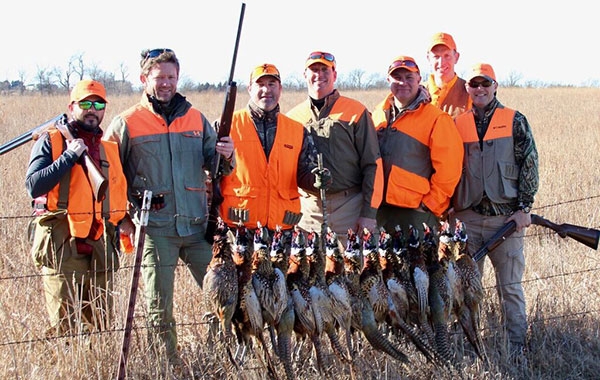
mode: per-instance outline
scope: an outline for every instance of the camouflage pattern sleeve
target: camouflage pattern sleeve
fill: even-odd
[[[538,153],[532,131],[526,117],[516,110],[513,122],[513,132],[515,156],[515,160],[520,167],[518,197],[518,201],[527,204],[532,204],[539,187],[539,174],[538,169],[539,165],[538,158]]]

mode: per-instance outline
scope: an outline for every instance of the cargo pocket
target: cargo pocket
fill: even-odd
[[[63,261],[71,257],[75,249],[75,240],[70,235],[66,209],[57,211],[48,212],[34,219],[29,227],[30,237],[32,241],[31,255],[35,264],[38,268],[45,266],[50,268],[57,269]]]

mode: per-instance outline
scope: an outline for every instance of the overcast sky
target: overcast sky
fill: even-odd
[[[341,76],[356,69],[383,75],[391,60],[398,55],[410,55],[416,59],[423,72],[427,72],[426,50],[430,35],[442,31],[453,35],[461,55],[457,68],[459,74],[477,62],[488,62],[494,66],[499,81],[505,80],[512,73],[519,73],[523,80],[578,85],[600,80],[598,48],[592,44],[600,34],[600,24],[590,2],[575,0],[555,4],[522,0],[484,1],[461,0],[403,1],[247,0],[235,74],[236,81],[245,83],[253,67],[266,61],[278,66],[284,80],[301,76],[304,60],[310,51],[323,50],[334,53]],[[3,54],[0,64],[0,79],[19,80],[19,72],[25,72],[27,81],[32,82],[39,68],[65,67],[71,56],[83,53],[84,61],[119,76],[119,65],[126,64],[132,84],[139,84],[139,53],[144,48],[168,47],[176,51],[182,66],[181,76],[196,82],[224,82],[228,78],[242,1],[122,0],[85,1],[61,0],[43,1],[11,2],[10,11],[5,9],[0,27],[0,50]]]

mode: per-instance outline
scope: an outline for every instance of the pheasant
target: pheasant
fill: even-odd
[[[432,344],[435,340],[433,332],[429,323],[429,276],[428,271],[423,254],[423,249],[418,229],[410,225],[406,242],[406,258],[412,284],[412,288],[416,293],[409,296],[409,304],[411,317],[425,334]],[[417,300],[416,304],[410,300]]]
[[[378,323],[385,322],[394,329],[405,334],[416,347],[428,359],[436,365],[443,364],[434,349],[425,338],[421,335],[417,329],[407,323],[406,319],[408,308],[408,299],[406,295],[406,291],[400,279],[387,266],[388,262],[385,258],[392,259],[395,255],[394,250],[394,242],[391,236],[382,228],[380,231],[379,239],[374,249],[371,242],[364,247],[369,251],[365,255],[365,268],[370,267],[373,274],[372,278],[381,278],[377,285],[378,289],[377,294],[383,298],[377,302],[381,302],[383,308],[384,302],[388,304],[387,313],[382,319],[377,319],[377,314],[375,314]],[[382,262],[386,265],[385,277],[390,281],[384,281],[384,274]],[[387,284],[391,284],[393,291],[391,291]],[[373,275],[376,271],[377,275]]]
[[[435,347],[439,355],[447,362],[451,362],[452,358],[448,328],[454,300],[453,289],[448,276],[447,267],[444,262],[440,262],[438,258],[438,245],[434,233],[428,225],[423,223],[424,234],[422,243],[423,253],[428,269],[430,282],[429,289],[430,320],[433,326]]]
[[[454,254],[456,265],[456,270],[462,290],[463,301],[460,308],[455,312],[463,330],[469,341],[474,348],[481,359],[485,359],[485,353],[483,343],[479,334],[479,318],[480,306],[484,296],[483,291],[481,275],[477,264],[470,255],[467,250],[468,237],[466,231],[463,221],[457,220],[453,240],[455,244],[454,249]]]
[[[324,354],[322,349],[320,337],[322,324],[320,321],[320,316],[314,309],[314,305],[310,291],[311,285],[310,280],[310,265],[306,252],[306,238],[302,230],[295,228],[293,232],[290,252],[289,267],[287,275],[287,283],[295,314],[294,329],[297,338],[298,346],[296,352],[296,356],[300,355],[301,348],[308,338],[315,351],[317,362],[317,366],[320,373],[324,372]]]
[[[395,306],[400,318],[407,322],[408,314],[409,304],[407,291],[401,277],[398,275],[401,271],[401,263],[398,257],[394,251],[393,237],[382,228],[380,230],[380,238],[378,246],[379,254],[379,260],[383,279],[390,295],[391,299]]]
[[[225,340],[228,341],[232,338],[232,318],[238,302],[238,276],[232,255],[232,244],[233,238],[232,234],[221,218],[219,217],[212,247],[212,258],[208,265],[206,274],[203,280],[203,296],[206,312],[209,319],[217,318],[220,324],[220,334],[224,334]]]
[[[352,344],[352,320],[353,316],[351,299],[346,278],[344,272],[343,254],[340,248],[341,246],[335,232],[328,228],[325,240],[325,266],[324,271],[325,281],[331,295],[335,298],[335,302],[338,318],[338,325],[345,335],[345,339],[348,350],[351,350]],[[352,357],[350,351],[348,351],[349,356]]]
[[[270,328],[276,330],[288,305],[289,296],[286,285],[285,274],[279,269],[274,267],[270,258],[270,254],[268,244],[268,230],[258,222],[254,237],[254,244],[255,250],[252,257],[252,271],[251,282],[259,302],[264,323]]]
[[[283,364],[288,380],[295,378],[292,362],[292,339],[295,317],[292,298],[288,296],[287,304],[285,309],[282,314],[279,322],[274,328],[270,327],[269,329],[274,347]],[[282,230],[281,226],[277,225],[273,235],[270,251],[270,259],[274,268],[279,270],[287,277],[289,266],[288,242],[286,236]]]
[[[236,230],[235,243],[233,247],[233,260],[236,266],[238,274],[238,286],[239,290],[238,305],[233,317],[233,325],[236,333],[238,344],[238,350],[235,357],[241,362],[243,362],[247,348],[252,347],[252,338],[256,339],[262,348],[268,370],[272,374],[276,373],[275,366],[266,344],[263,332],[264,328],[264,323],[259,301],[251,282],[252,271],[251,264],[251,251],[249,245],[249,233],[243,223],[239,222]],[[238,352],[241,346],[242,352]]]
[[[311,294],[311,298],[314,303],[314,310],[318,311],[323,325],[322,328],[329,338],[332,348],[341,360],[348,362],[352,361],[350,352],[351,342],[350,330],[351,316],[351,312],[347,300],[339,300],[330,290],[327,284],[325,276],[325,253],[320,248],[320,240],[318,234],[313,230],[307,234],[306,243],[306,252],[311,270],[309,271],[311,280],[309,281],[312,285],[309,290]],[[348,344],[344,349],[339,340],[338,329],[342,330]]]

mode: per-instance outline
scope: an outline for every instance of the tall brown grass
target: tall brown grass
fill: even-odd
[[[486,297],[482,309],[482,335],[489,359],[488,364],[465,356],[460,372],[451,374],[428,363],[412,347],[402,344],[413,362],[408,368],[404,368],[385,355],[375,352],[365,343],[357,361],[363,379],[420,379],[425,378],[506,379],[593,379],[600,373],[600,293],[598,252],[570,239],[562,239],[546,228],[530,227],[526,239],[527,268],[524,279],[529,324],[528,367],[519,371],[508,361],[492,271],[489,264],[484,274]],[[43,336],[47,323],[41,280],[30,259],[26,230],[31,217],[30,199],[23,188],[31,142],[0,157],[1,182],[0,211],[1,248],[0,253],[0,379],[110,379],[116,376],[131,273],[132,256],[122,257],[122,267],[116,275],[116,314],[113,329],[91,336],[90,344],[82,344],[83,336],[44,340]],[[600,90],[576,88],[544,89],[501,89],[498,95],[501,102],[524,113],[533,128],[540,157],[541,186],[532,211],[558,223],[567,223],[600,228],[600,153]],[[201,291],[183,267],[177,267],[175,313],[182,355],[190,378],[205,379],[264,378],[264,372],[255,360],[240,370],[233,368],[220,349],[206,345],[208,328],[202,320]],[[32,96],[0,96],[0,142],[5,142],[66,110],[67,95],[50,97]],[[128,367],[129,379],[173,378],[147,353],[144,302],[140,291],[137,304]],[[218,119],[223,103],[223,93],[187,94],[189,99],[212,120]],[[114,115],[138,101],[140,95],[121,97],[111,96],[103,125],[107,125]],[[383,98],[385,91],[345,92],[371,108]],[[285,112],[307,96],[302,92],[284,92],[280,108]],[[308,363],[297,363],[298,377],[304,379],[320,379]],[[331,358],[338,379],[350,378],[347,369]],[[249,98],[245,92],[239,92],[237,106],[243,107]]]

